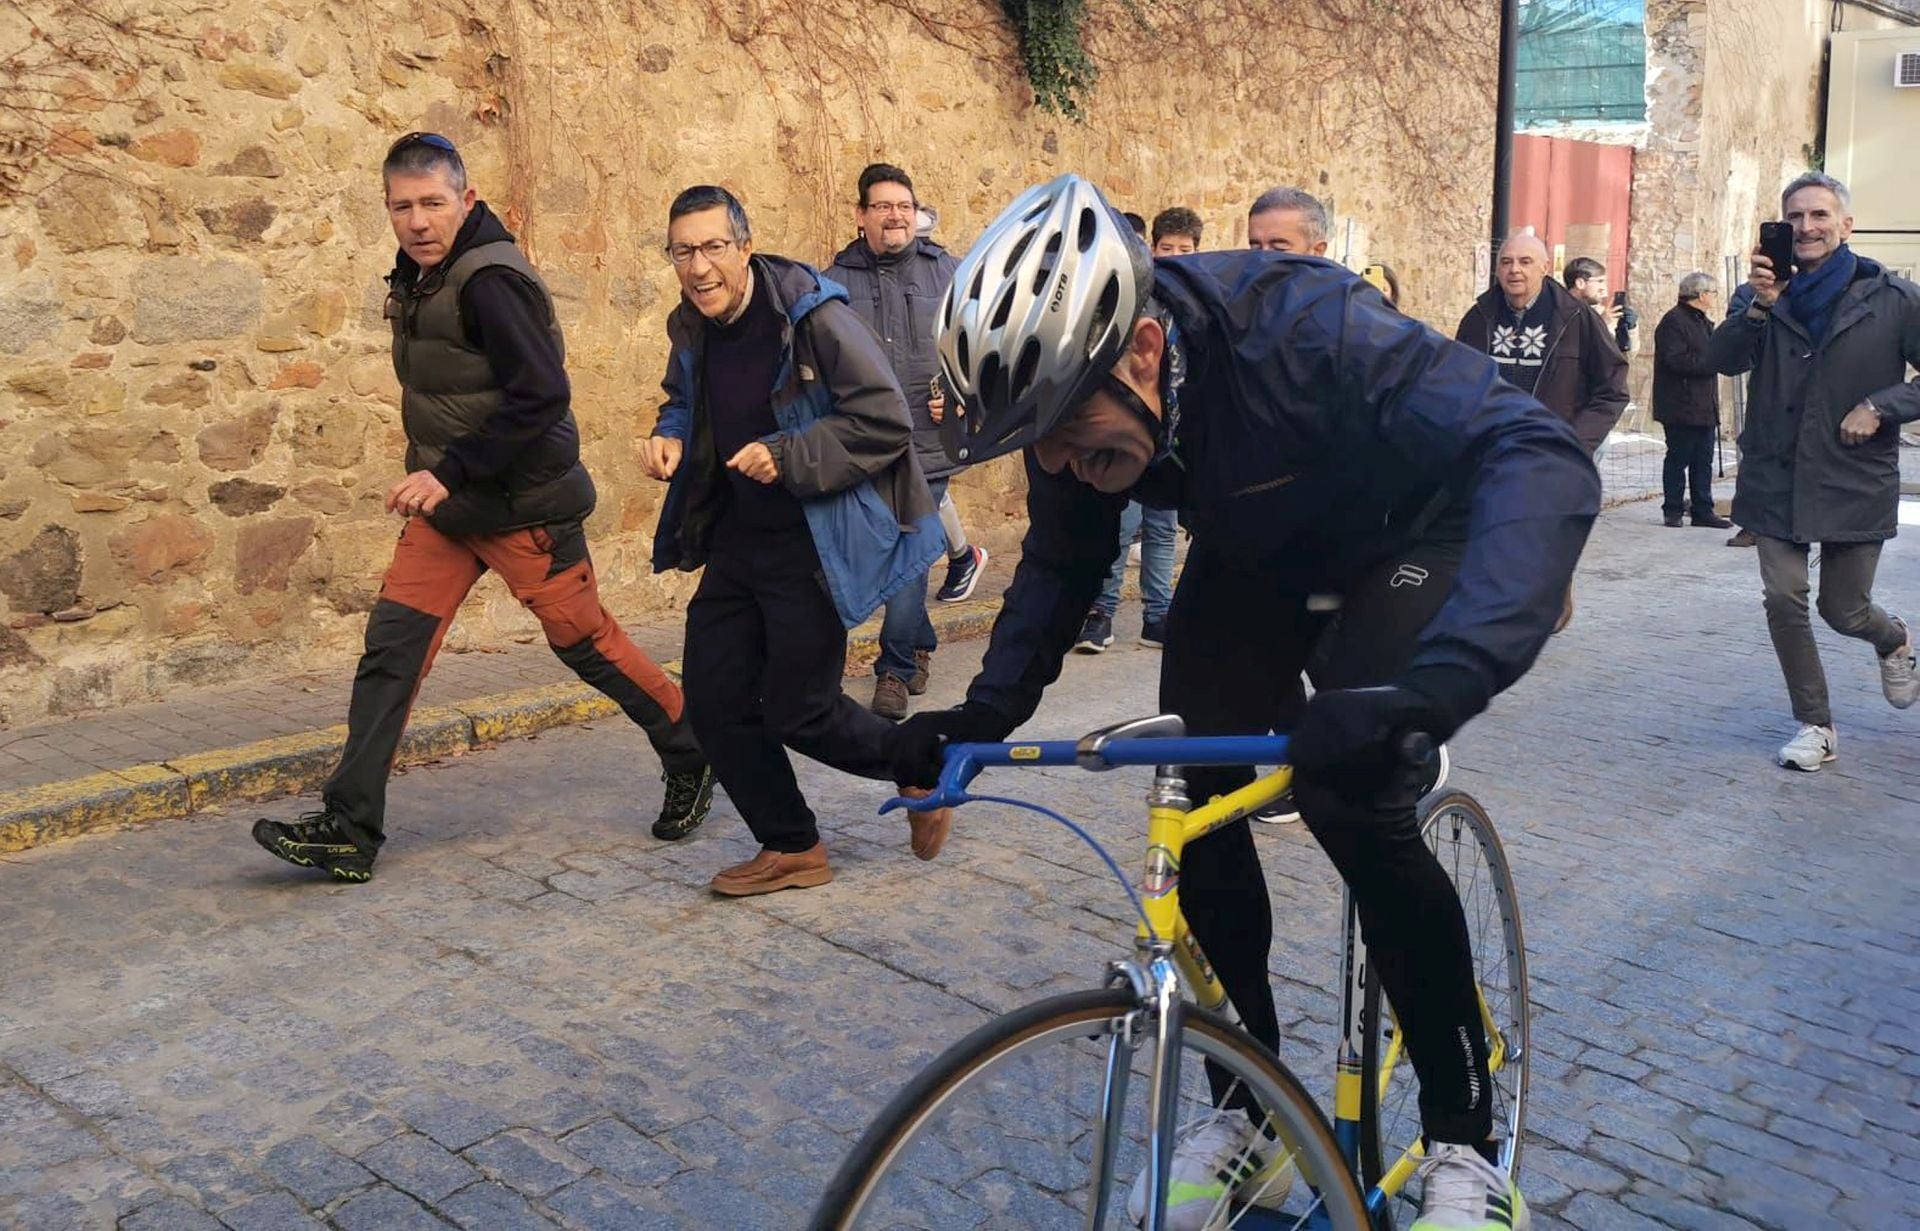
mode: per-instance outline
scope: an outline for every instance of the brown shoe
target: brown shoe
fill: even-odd
[[[931,651],[917,650],[915,654],[915,670],[906,683],[907,692],[912,696],[919,696],[924,694],[929,686]]]
[[[905,718],[907,712],[909,691],[906,681],[890,673],[884,673],[877,678],[870,708],[876,715],[896,722]]]
[[[1569,582],[1565,595],[1562,612],[1554,624],[1551,630],[1553,634],[1560,634],[1570,623],[1574,614],[1573,584]]]
[[[911,832],[910,845],[915,857],[929,862],[939,854],[950,832],[954,809],[948,807],[926,812],[907,812]],[[920,799],[932,794],[928,788],[899,787],[901,796],[911,799]]]
[[[764,848],[752,859],[723,869],[711,879],[710,888],[714,893],[726,896],[750,896],[775,892],[783,889],[815,887],[830,882],[832,875],[824,845],[817,841],[810,849],[795,853],[783,853]]]

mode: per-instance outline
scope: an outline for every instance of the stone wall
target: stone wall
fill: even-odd
[[[1651,382],[1653,326],[1676,299],[1678,279],[1698,268],[1727,283],[1725,257],[1738,255],[1741,279],[1761,221],[1779,217],[1779,188],[1811,165],[1818,126],[1819,84],[1829,5],[1801,0],[1745,0],[1737,6],[1709,0],[1647,0],[1649,134],[1636,156],[1632,213],[1632,283],[1644,315],[1633,375],[1636,400],[1644,415]],[[1849,8],[1847,28],[1874,28],[1892,23]]]
[[[392,0],[279,0],[211,8],[175,0],[27,0],[0,13],[0,44],[28,49],[1,69],[0,273],[0,725],[84,710],[250,673],[349,663],[399,525],[379,510],[404,446],[379,307],[394,248],[380,199],[377,162],[395,134],[431,128],[460,142],[479,190],[519,234],[556,293],[568,339],[575,403],[602,501],[589,530],[611,607],[624,618],[672,617],[692,583],[645,567],[661,489],[640,474],[632,444],[652,424],[675,280],[661,253],[666,202],[686,183],[719,180],[744,196],[761,248],[819,261],[851,236],[852,178],[877,156],[907,165],[958,247],[1019,187],[1070,168],[1096,176],[1125,208],[1198,207],[1222,245],[1244,242],[1244,204],[1271,182],[1304,182],[1364,225],[1368,251],[1399,266],[1413,310],[1449,324],[1468,295],[1490,171],[1493,17],[1434,0],[1359,45],[1315,24],[1314,5],[1279,15],[1255,0],[1213,0],[1196,7],[1100,11],[1092,43],[1104,73],[1081,123],[1036,111],[992,0],[764,0],[759,4],[511,0],[415,5]],[[956,485],[972,531],[992,547],[1019,533],[1018,475],[1003,461]],[[537,635],[527,615],[490,579],[463,610],[451,646]]]

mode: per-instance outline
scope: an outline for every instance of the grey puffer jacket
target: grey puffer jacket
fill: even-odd
[[[914,450],[927,479],[946,478],[960,469],[946,453],[928,409],[931,379],[940,371],[935,344],[936,320],[939,304],[952,281],[957,262],[942,246],[928,238],[918,238],[898,254],[876,254],[863,238],[857,238],[836,256],[828,273],[847,289],[849,307],[875,330],[905,396],[912,421]]]
[[[1920,366],[1920,288],[1862,256],[1854,279],[1843,294],[1826,337],[1817,342],[1793,315],[1790,297],[1778,301],[1771,312],[1752,313],[1736,295],[1733,315],[1714,329],[1706,355],[1720,373],[1734,377],[1751,371],[1746,426],[1739,437],[1741,459],[1733,506],[1734,521],[1756,534],[1802,543],[1878,541],[1896,534],[1898,494],[1898,424],[1920,420],[1920,380],[1905,382],[1907,365]],[[1848,447],[1840,441],[1839,422],[1855,407],[1869,398],[1882,415],[1880,432],[1863,444]]]

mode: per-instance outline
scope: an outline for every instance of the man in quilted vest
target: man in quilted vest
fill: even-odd
[[[489,568],[534,613],[556,655],[586,681],[610,697],[645,731],[664,765],[665,800],[652,832],[665,840],[684,837],[703,822],[711,803],[712,775],[684,717],[681,690],[629,638],[601,604],[583,527],[596,495],[583,463],[564,362],[564,344],[549,292],[510,234],[470,187],[454,144],[437,134],[414,133],[393,144],[383,166],[388,212],[400,247],[386,305],[407,441],[406,476],[387,493],[387,510],[407,519],[367,628],[349,709],[349,735],[340,763],[323,788],[321,808],[290,824],[261,819],[252,830],[257,842],[279,858],[352,882],[367,882],[384,834],[385,785],[416,693],[463,599]]]

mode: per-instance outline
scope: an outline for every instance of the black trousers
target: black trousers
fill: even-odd
[[[807,850],[819,841],[817,820],[797,785],[787,748],[861,777],[891,780],[889,741],[894,726],[847,697],[841,690],[848,636],[828,592],[808,530],[761,532],[735,526],[723,517],[703,577],[688,609],[683,682],[688,718],[717,778],[762,846],[787,853]]]
[[[1677,518],[1687,511],[1687,487],[1691,485],[1691,515],[1695,517],[1711,517],[1715,511],[1711,488],[1716,430],[1714,426],[1683,426],[1665,425],[1666,451],[1663,464],[1663,514],[1668,518]]]
[[[1251,734],[1289,730],[1301,710],[1303,668],[1319,689],[1386,684],[1405,667],[1418,636],[1446,597],[1464,549],[1460,543],[1429,541],[1393,557],[1347,588],[1336,616],[1307,611],[1303,595],[1286,593],[1272,577],[1195,545],[1180,579],[1170,611],[1160,689],[1162,710],[1183,715],[1190,735]],[[1304,822],[1351,888],[1369,951],[1400,1021],[1419,1081],[1423,1125],[1435,1141],[1483,1142],[1492,1132],[1485,1040],[1474,990],[1468,932],[1463,911],[1447,874],[1419,836],[1414,808],[1427,780],[1410,771],[1354,796],[1299,778],[1293,793]],[[1266,885],[1248,823],[1243,819],[1186,847],[1181,882],[1183,911],[1247,1028],[1258,1040],[1277,1049],[1280,1032],[1267,970],[1273,927]],[[1189,767],[1189,795],[1198,804],[1251,782],[1251,768]]]

